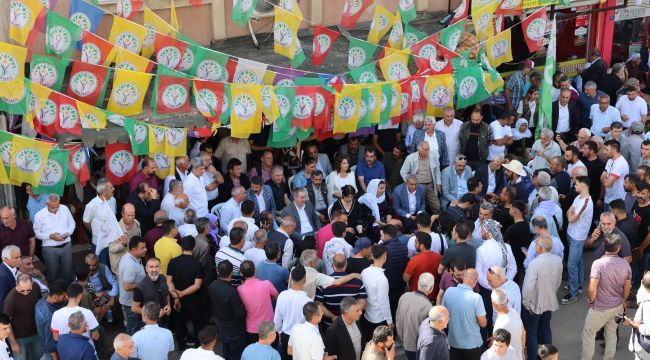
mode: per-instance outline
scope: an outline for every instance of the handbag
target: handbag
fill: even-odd
[[[643,350],[650,353],[650,336],[640,334],[640,332],[638,329],[634,329],[634,337],[635,335],[637,341]],[[643,322],[643,310],[642,308],[643,304],[648,300],[646,300],[642,302],[640,308],[639,306],[639,311],[641,311],[641,322]]]

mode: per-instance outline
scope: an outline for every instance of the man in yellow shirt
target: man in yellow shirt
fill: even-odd
[[[178,244],[176,238],[178,234],[177,226],[175,221],[170,219],[165,221],[163,224],[163,232],[164,236],[157,241],[154,246],[154,254],[160,261],[160,270],[161,274],[166,274],[169,262],[174,258],[181,255],[182,250]]]

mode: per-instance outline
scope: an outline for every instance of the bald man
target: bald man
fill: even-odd
[[[449,345],[444,330],[447,326],[449,321],[449,311],[443,306],[434,306],[429,312],[427,317],[420,325],[417,340],[417,358],[424,360],[430,359],[445,360],[449,360]]]
[[[109,244],[109,255],[111,271],[115,274],[117,274],[120,260],[123,255],[128,251],[128,243],[133,236],[141,236],[141,230],[140,223],[135,219],[136,211],[134,205],[130,203],[123,204],[121,215],[123,216],[118,223],[123,234],[121,237]]]
[[[17,220],[15,210],[9,207],[3,207],[0,211],[0,218],[1,222],[0,227],[0,248],[3,248],[8,245],[16,245],[21,249],[21,253],[25,255],[34,256],[36,244],[35,238],[35,234],[33,230],[33,226],[26,220]]]

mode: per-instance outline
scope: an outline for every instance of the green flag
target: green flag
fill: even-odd
[[[451,63],[454,70],[467,68],[471,65],[472,61],[469,58],[471,50],[469,49],[459,54],[461,55],[456,57],[455,57],[450,60]]]
[[[370,62],[374,53],[375,53],[377,46],[371,43],[361,40],[354,38],[349,38],[348,63],[348,68],[352,70],[356,69]]]
[[[34,53],[33,52],[30,64],[30,80],[56,91],[61,91],[62,83],[65,77],[66,69],[70,61],[66,59]]]
[[[386,125],[390,120],[390,116],[393,93],[393,89],[392,84],[389,83],[381,85],[381,89],[380,112],[380,125]]]
[[[404,24],[407,24],[416,18],[416,9],[415,5],[414,0],[398,0],[398,9],[401,17]]]
[[[297,43],[298,47],[297,48],[296,53],[293,58],[293,59],[289,60],[292,68],[297,68],[306,60],[306,56],[302,47],[300,43],[299,39],[297,39]]]
[[[50,194],[54,193],[59,195],[63,195],[64,187],[66,183],[66,179],[69,156],[69,150],[53,149],[49,153],[47,161],[40,180],[38,189],[40,193],[45,193]]]
[[[325,79],[323,78],[318,78],[300,77],[296,77],[293,79],[296,86],[325,86],[327,83]]]
[[[292,128],[293,110],[294,106],[292,100],[295,96],[295,92],[293,87],[275,87],[275,93],[280,115],[273,125],[273,129],[269,140],[275,143],[282,143],[286,142],[292,134]]]
[[[485,88],[482,69],[477,66],[472,66],[465,68],[461,68],[455,69],[454,75],[455,91],[457,95],[457,108],[461,109],[478,103],[489,97],[489,95]]]
[[[244,26],[248,21],[252,15],[254,10],[257,6],[258,0],[234,0],[233,4],[232,17],[232,21],[241,26]]]
[[[224,93],[222,101],[222,105],[220,121],[221,124],[224,125],[229,123],[231,111],[231,98],[230,83],[224,83]]]
[[[196,42],[190,38],[178,32],[177,31],[176,36],[177,39],[188,43],[180,62],[178,66],[178,70],[183,72],[189,75],[192,68],[193,68],[194,62],[196,58],[196,54],[202,47]]]
[[[362,84],[374,83],[378,82],[376,71],[376,63],[370,63],[353,70],[349,71],[349,75],[351,76],[355,83]]]
[[[360,106],[358,117],[357,129],[366,128],[372,126],[371,121],[370,98],[370,92],[367,88],[362,90]]]
[[[124,122],[124,130],[128,133],[132,147],[132,151],[134,155],[145,155],[149,154],[149,135],[148,124],[144,122],[132,119],[134,118],[127,117]]]
[[[428,37],[428,35],[422,31],[416,28],[409,24],[406,24],[404,31],[404,44],[403,48],[405,49]]]
[[[445,47],[453,51],[455,51],[460,41],[463,32],[465,27],[465,19],[464,19],[449,26],[440,32],[440,43]]]
[[[551,128],[552,108],[552,91],[553,87],[552,78],[556,70],[556,22],[554,18],[552,22],[551,31],[546,56],[546,60],[543,75],[544,73],[539,102],[540,103],[539,122],[536,127],[536,138],[539,138],[542,128]]]
[[[81,39],[82,29],[74,23],[53,11],[47,11],[47,17],[46,40],[46,52],[60,57],[71,58],[77,43]]]
[[[28,101],[30,93],[30,83],[28,79],[24,78],[24,84],[22,95],[18,99],[12,99],[0,97],[0,110],[9,114],[17,115],[21,115],[25,116],[27,114],[29,101]]]
[[[192,66],[189,72],[192,75],[204,80],[226,82],[235,75],[230,73],[232,69],[234,73],[234,67],[230,69],[228,65],[229,56],[223,53],[202,47],[196,47],[194,56],[195,56]]]

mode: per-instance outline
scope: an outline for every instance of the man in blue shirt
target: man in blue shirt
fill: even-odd
[[[384,166],[381,162],[377,160],[376,152],[374,148],[368,147],[365,150],[365,161],[358,163],[355,171],[361,191],[366,192],[369,182],[374,179],[385,179],[385,171]]]
[[[448,309],[450,315],[448,340],[449,342],[451,358],[474,359],[478,360],[481,356],[481,347],[483,342],[479,328],[487,326],[486,311],[481,296],[473,291],[479,277],[475,269],[466,269],[463,279],[463,283],[446,290],[443,297],[442,305]]]
[[[47,298],[41,299],[36,303],[35,310],[35,319],[38,337],[45,354],[45,359],[49,360],[53,359],[53,355],[51,354],[57,351],[56,345],[51,330],[51,321],[53,313],[64,306],[66,299],[66,284],[60,280],[56,280],[49,284],[49,292]]]
[[[152,360],[167,359],[170,352],[174,351],[174,340],[171,331],[167,329],[159,327],[157,323],[160,311],[160,306],[153,302],[149,302],[144,305],[142,312],[142,318],[145,325],[143,329],[135,333],[132,337],[137,349],[137,358],[144,360]]]
[[[271,282],[279,293],[287,289],[287,285],[289,277],[289,271],[277,263],[281,256],[279,243],[276,241],[269,241],[266,245],[264,249],[267,259],[264,261],[257,264],[256,278],[260,280],[267,280]]]
[[[592,122],[590,118],[590,114],[592,105],[598,104],[600,96],[605,94],[601,91],[597,90],[597,84],[592,81],[587,81],[584,86],[584,92],[579,95],[577,103],[578,118],[580,123],[580,128],[591,128]]]
[[[88,281],[93,290],[94,290],[95,298],[100,299],[101,307],[98,315],[98,322],[102,319],[109,309],[111,309],[119,292],[119,286],[117,280],[111,271],[108,266],[98,262],[97,256],[93,253],[88,253],[85,258],[85,262],[88,266],[90,271]]]
[[[89,329],[82,311],[78,311],[71,314],[68,321],[68,326],[70,330],[70,333],[60,335],[57,344],[57,350],[59,358],[69,360],[96,360],[98,359],[93,346],[90,342],[90,339],[83,334]]]
[[[259,341],[246,347],[241,357],[241,360],[280,360],[281,358],[279,352],[272,347],[272,345],[276,339],[277,335],[275,329],[275,324],[270,321],[263,321],[258,327]]]

